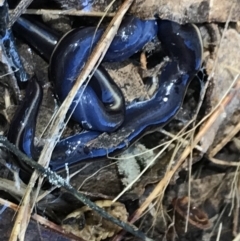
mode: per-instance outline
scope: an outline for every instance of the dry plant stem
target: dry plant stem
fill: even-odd
[[[189,145],[189,141],[185,139],[182,137],[176,137],[176,135],[174,135],[171,133],[163,129],[162,129],[158,131],[165,135],[171,137],[169,138],[180,140],[183,144],[185,146]],[[193,148],[201,152],[203,152],[203,150],[201,146],[199,145],[197,145]]]
[[[236,201],[235,208],[233,215],[233,229],[232,233],[233,237],[236,237],[238,233],[239,227],[238,229],[239,225],[239,206],[238,201],[239,201],[237,197],[235,197],[235,203]]]
[[[49,133],[50,133],[39,158],[39,164],[43,166],[48,166],[52,152],[56,144],[59,139],[59,134],[64,126],[64,119],[69,108],[76,94],[83,83],[88,77],[93,69],[97,67],[106,52],[120,25],[122,19],[125,14],[130,6],[134,0],[126,0],[122,5],[104,33],[101,39],[95,48],[80,75],[77,79],[73,87],[59,109],[53,122],[50,128]],[[32,191],[38,177],[38,174],[35,170],[32,175],[25,194],[23,198],[23,204],[20,208],[11,234],[10,241],[24,240],[24,236],[30,216],[34,203],[29,206],[30,198]],[[23,222],[25,218],[28,222]]]
[[[10,94],[8,89],[6,87],[4,94],[4,99],[5,107],[6,109],[11,106],[11,99]]]
[[[88,197],[91,197],[97,199],[95,198],[102,199],[111,200],[115,197],[111,196],[110,196],[100,193],[86,192],[80,191],[80,193]]]
[[[227,205],[225,205],[223,209],[219,215],[218,216],[217,221],[214,222],[214,226],[212,227],[211,232],[209,235],[209,239],[210,241],[213,236],[214,234],[214,237],[217,232],[217,227],[219,230],[219,226],[220,227],[222,218],[226,211]]]
[[[8,207],[15,211],[19,210],[18,209],[18,205],[15,204],[7,200],[0,198],[0,203],[3,207],[4,206]]]
[[[48,220],[37,214],[33,214],[31,218],[40,224],[51,229],[52,230],[57,232],[72,240],[77,241],[88,241],[76,236],[71,233],[66,233],[66,232],[61,226],[57,225],[54,223]]]
[[[33,214],[31,217],[31,218],[39,223],[44,226],[50,228],[50,229],[55,231],[71,239],[73,239],[79,241],[84,241],[84,240],[70,233],[68,234],[58,225],[57,225],[37,214]],[[19,206],[16,204],[4,199],[0,198],[0,204],[15,211],[18,211]]]
[[[58,187],[52,187],[52,188],[43,192],[41,193],[43,194],[38,195],[36,202],[39,202],[40,201],[53,191]],[[82,168],[75,172],[70,175],[70,181],[71,179],[71,178],[75,176],[75,175],[79,173],[90,165],[90,163],[87,164]]]
[[[222,230],[222,221],[219,226],[218,232],[216,240],[217,241],[221,240],[220,239],[221,234]]]
[[[211,150],[208,156],[211,158],[215,156],[229,141],[231,141],[234,136],[239,132],[240,128],[240,123],[236,125],[232,131],[230,131],[226,137],[222,139],[222,140],[216,147]]]
[[[240,241],[240,233],[232,240],[235,241]]]
[[[30,219],[30,216],[34,206],[33,200],[35,201],[38,195],[38,191],[34,191],[34,187],[37,179],[38,177],[38,173],[34,171],[34,172],[24,194],[20,208],[19,208],[17,216],[10,236],[9,241],[18,241],[16,240],[24,241],[25,237],[25,233]]]
[[[230,208],[228,216],[229,216],[233,213],[234,209],[235,206],[236,208],[236,203],[238,207],[239,203],[239,197],[238,199],[239,193],[238,189],[239,177],[239,172],[240,166],[239,164],[235,170],[234,175],[232,179],[230,191],[228,195],[229,199],[231,199],[231,208]],[[236,198],[236,202],[235,200]]]
[[[208,156],[208,160],[215,164],[220,165],[228,166],[237,167],[240,165],[239,161],[231,162],[222,160],[215,158],[210,157],[210,159]]]
[[[3,190],[11,194],[12,195],[19,197],[19,198],[23,196],[25,192],[26,185],[22,183],[20,183],[20,187],[17,188],[14,182],[14,181],[9,180],[2,178],[0,178],[0,190]]]
[[[44,14],[51,15],[58,15],[75,16],[84,16],[101,17],[105,16],[108,17],[114,17],[116,13],[109,13],[92,11],[88,12],[87,11],[75,10],[76,9],[70,10],[60,10],[42,9],[25,9],[27,10],[23,13],[25,14],[42,15],[46,15]],[[12,13],[15,11],[13,10],[8,11],[11,13]]]
[[[35,169],[37,172],[41,174],[48,179],[50,183],[54,185],[63,187],[64,189],[68,191],[75,197],[80,201],[91,209],[95,211],[104,218],[113,223],[119,226],[128,232],[137,237],[143,240],[150,241],[152,241],[152,239],[146,237],[145,234],[138,230],[135,226],[131,225],[128,224],[112,216],[103,209],[98,206],[83,195],[80,193],[75,189],[61,177],[54,172],[53,172],[48,168],[46,169],[38,163],[28,157],[7,140],[7,138],[3,136],[0,136],[0,145],[4,147],[9,151],[15,154],[19,159],[23,161],[28,165]],[[21,210],[21,206],[20,209],[18,210]],[[26,217],[24,218],[27,219]]]
[[[8,26],[8,28],[11,28],[12,26],[23,13],[25,13],[27,7],[31,4],[33,0],[21,0],[15,9],[11,12],[10,19]]]

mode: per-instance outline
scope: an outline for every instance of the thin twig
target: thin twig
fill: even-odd
[[[27,8],[32,2],[34,0],[21,0],[15,9],[11,12],[10,19],[8,26],[8,28],[11,28],[12,26],[23,13],[25,13],[25,12]]]
[[[226,161],[215,158],[208,157],[208,160],[215,164],[220,165],[227,166],[236,167],[240,165],[239,162],[240,161]]]
[[[47,178],[51,184],[62,187],[69,192],[80,201],[87,206],[109,221],[114,223],[133,235],[144,240],[148,241],[153,240],[145,236],[145,234],[140,231],[135,227],[124,222],[112,216],[104,210],[91,201],[82,194],[80,193],[68,183],[60,176],[53,172],[48,168],[46,169],[38,163],[28,157],[19,150],[17,149],[15,145],[11,144],[7,139],[6,137],[2,136],[0,136],[0,144],[6,148],[8,150],[16,155],[19,159],[23,161],[28,165],[35,169],[39,173],[43,176]]]
[[[25,9],[27,10],[23,13],[25,14],[38,15],[46,15],[44,14],[51,15],[57,15],[74,16],[86,16],[97,17],[101,17],[105,16],[107,17],[111,17],[115,16],[116,13],[110,13],[91,11],[77,10],[73,9],[67,10],[61,10],[43,9]],[[13,14],[14,10],[13,10],[8,11]]]
[[[58,187],[52,187],[52,188],[43,192],[42,194],[38,195],[36,202],[39,202],[40,201],[48,195],[54,190]],[[71,174],[67,180],[69,182],[70,179],[71,181],[71,178],[75,176],[75,175],[79,173],[90,165],[90,163],[87,163],[86,165],[75,172]]]
[[[232,140],[235,135],[240,131],[240,123],[238,123],[227,135],[227,136],[222,139],[209,153],[209,157],[211,158],[215,156],[228,142]]]

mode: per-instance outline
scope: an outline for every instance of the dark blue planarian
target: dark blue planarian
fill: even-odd
[[[14,30],[37,50],[45,59],[50,60],[49,69],[49,74],[50,80],[54,82],[55,86],[55,90],[61,103],[65,99],[87,60],[91,52],[101,37],[104,31],[103,27],[97,30],[93,27],[79,29],[75,29],[66,34],[58,41],[59,37],[55,32],[51,31],[43,24],[31,21],[25,18],[20,18],[14,27]],[[79,123],[86,129],[108,132],[112,132],[118,128],[123,122],[125,114],[125,105],[123,96],[121,91],[105,70],[101,66],[94,74],[93,78],[90,82],[90,85],[83,85],[78,94],[75,98],[69,110],[72,114],[72,118]],[[157,31],[156,21],[143,21],[137,18],[127,17],[123,22],[106,55],[103,61],[121,61],[127,59],[139,50],[156,35]]]
[[[25,97],[23,101],[17,110],[11,122],[8,133],[8,139],[27,155],[32,158],[35,158],[38,154],[38,152],[34,145],[35,130],[36,126],[36,121],[40,105],[42,100],[43,94],[42,88],[35,77],[34,77],[28,81],[28,85],[26,90]],[[21,161],[22,162],[18,162],[19,165],[24,171],[29,172],[31,171],[30,167]]]
[[[51,58],[49,71],[50,79],[56,84],[56,91],[61,101],[65,99],[73,85],[77,75],[78,76],[86,62],[91,52],[103,34],[103,29],[96,30],[93,26],[92,28],[76,29],[70,32],[61,39],[54,51]],[[123,21],[117,34],[114,38],[103,60],[107,62],[117,62],[125,60],[131,56],[136,52],[142,49],[144,45],[155,37],[157,33],[157,28],[156,21],[143,21],[137,18],[129,17]],[[103,108],[96,107],[96,102],[92,100],[92,95],[91,93],[85,98],[80,99],[82,103],[77,106],[73,103],[69,110],[75,109],[72,115],[73,119],[83,124],[83,128],[102,131],[111,132],[118,128],[122,123],[120,115],[116,116],[112,122],[103,116]],[[80,97],[80,93],[76,96],[75,100],[77,103]],[[104,129],[99,127],[102,126],[108,126]],[[115,124],[115,128],[113,127],[111,123]],[[96,121],[96,116],[100,117]],[[94,126],[90,128],[86,125]],[[109,115],[113,118],[114,118],[114,115]],[[116,126],[117,119],[119,121]],[[58,61],[63,59],[65,61]],[[93,111],[89,111],[92,109],[93,107]],[[93,123],[94,120],[97,123]]]
[[[62,140],[58,143],[53,153],[50,165],[54,171],[64,168],[65,164],[72,165],[82,161],[107,158],[108,155],[113,156],[124,150],[130,145],[147,133],[151,132],[165,124],[174,117],[181,106],[188,85],[200,67],[202,60],[202,45],[200,36],[196,27],[190,24],[182,25],[168,21],[158,20],[158,36],[164,48],[171,60],[166,65],[159,76],[159,88],[153,97],[149,100],[130,104],[126,109],[126,114],[124,122],[118,130],[109,134],[96,131],[86,131]],[[27,96],[29,103],[33,104],[33,100]],[[26,107],[25,113],[30,109]],[[22,118],[25,118],[22,112]],[[97,117],[99,113],[95,113]],[[36,81],[36,86],[39,86]]]
[[[120,129],[113,133],[107,134],[103,134],[85,143],[78,143],[82,135],[87,136],[89,132],[82,133],[68,138],[61,141],[56,147],[53,154],[50,166],[55,171],[64,167],[65,163],[71,165],[80,161],[90,160],[104,158],[115,155],[127,148],[137,140],[146,134],[153,131],[169,122],[176,114],[180,108],[188,86],[191,80],[201,67],[202,59],[202,44],[200,35],[198,29],[192,24],[180,25],[170,21],[158,20],[158,35],[163,47],[166,51],[171,59],[166,65],[159,76],[159,85],[157,93],[149,100],[135,103],[126,107],[126,118]]]

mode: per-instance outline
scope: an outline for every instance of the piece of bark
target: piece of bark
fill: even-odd
[[[231,7],[235,3],[231,16],[231,21],[239,21],[240,17],[240,0],[233,1],[223,0],[183,0],[179,1],[171,0],[173,1],[165,0],[147,0],[149,1],[141,0],[136,0],[131,8],[131,13],[142,18],[151,18],[157,15],[161,18],[179,22],[181,23],[190,22],[198,23],[218,21],[216,22],[225,22],[228,18]]]
[[[239,53],[240,49],[240,35],[234,29],[230,29],[226,31],[225,35],[222,40],[217,59],[209,59],[207,63],[207,72],[211,73],[213,67],[214,61],[217,61],[216,69],[215,69],[211,85],[212,86],[209,90],[207,97],[207,101],[213,109],[217,105],[232,83],[234,79],[238,73],[236,70],[240,70],[240,57]],[[230,103],[225,107],[225,111],[218,118],[213,124],[211,129],[206,133],[202,139],[202,147],[204,152],[208,150],[209,153],[235,126],[239,122],[240,114],[240,98],[239,94],[236,94]]]

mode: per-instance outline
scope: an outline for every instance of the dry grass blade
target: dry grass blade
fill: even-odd
[[[235,209],[233,213],[233,232],[232,230],[233,237],[237,237],[239,229],[239,204],[236,204],[234,208]],[[239,203],[239,194],[238,192],[238,197],[235,198],[237,203]]]
[[[222,231],[222,223],[220,223],[217,236],[216,241],[219,241],[220,240],[220,236]]]
[[[98,44],[91,55],[79,77],[77,79],[72,89],[67,97],[59,109],[52,125],[50,128],[49,133],[50,133],[41,153],[39,160],[39,164],[43,166],[48,166],[52,152],[56,144],[59,139],[59,135],[64,125],[64,119],[69,108],[76,94],[83,83],[88,77],[92,71],[100,62],[104,56],[121,23],[122,19],[130,6],[134,0],[126,0],[119,9],[117,13],[110,23]],[[20,240],[24,240],[24,237],[30,217],[30,214],[34,206],[34,204],[31,199],[35,200],[37,196],[37,191],[35,197],[32,197],[32,191],[38,177],[38,173],[35,171],[32,175],[25,194],[22,204],[20,208],[9,240],[12,241]]]
[[[240,233],[232,240],[235,241],[240,241]]]

